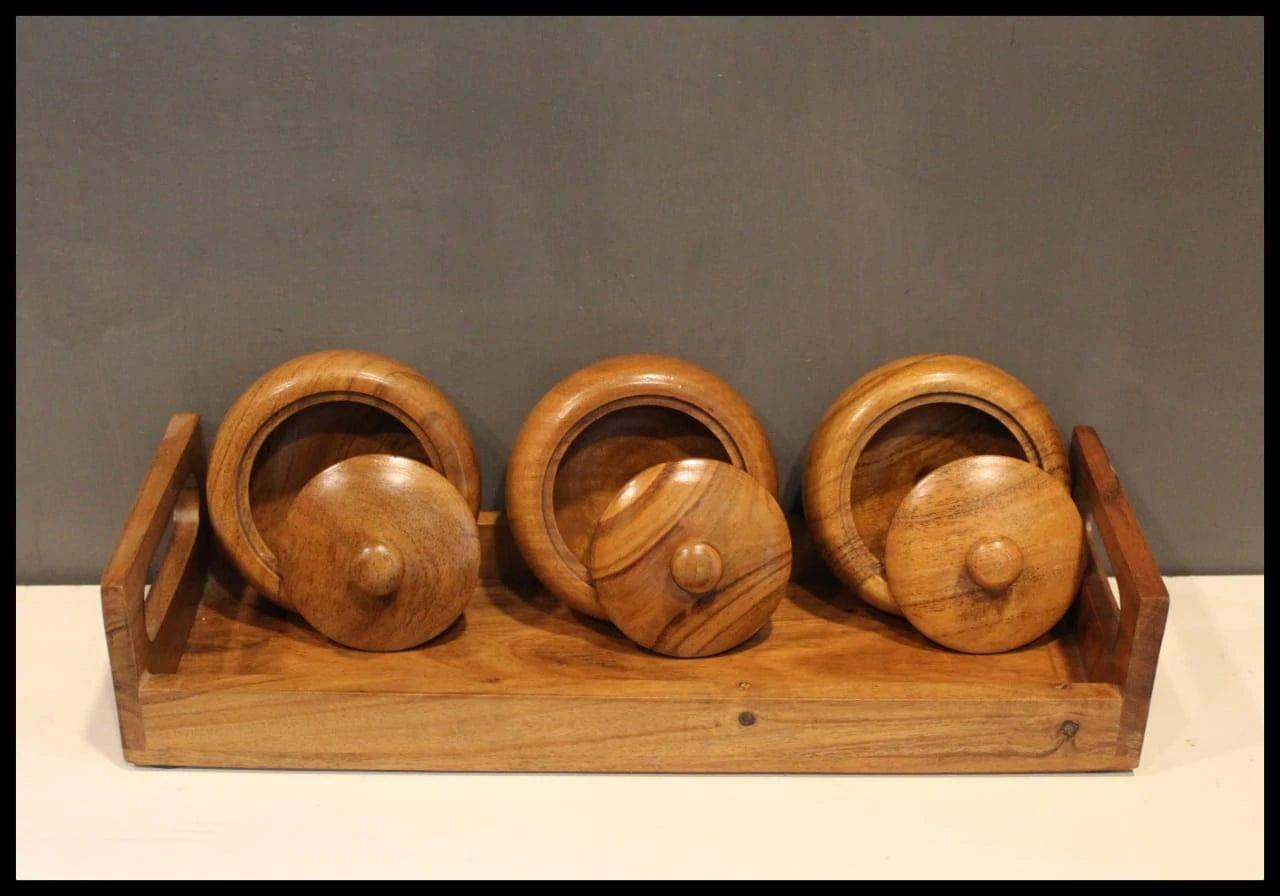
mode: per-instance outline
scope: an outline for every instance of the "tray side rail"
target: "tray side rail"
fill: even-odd
[[[1121,693],[1123,701],[1116,755],[1136,767],[1140,758],[1160,648],[1168,611],[1168,593],[1142,530],[1099,437],[1093,427],[1077,426],[1073,431],[1070,450],[1073,491],[1087,521],[1096,530],[1116,581],[1119,599],[1118,607],[1100,559],[1090,543],[1086,571],[1076,609],[1075,623],[1082,661],[1091,680],[1113,683]]]
[[[175,671],[204,589],[207,568],[207,537],[204,524],[203,490],[205,460],[199,415],[180,412],[170,420],[101,578],[102,612],[122,743],[126,752],[144,749],[145,734],[139,701],[139,683],[144,673]],[[167,530],[170,536],[148,593],[146,577]]]

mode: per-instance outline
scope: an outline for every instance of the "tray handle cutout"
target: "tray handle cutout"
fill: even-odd
[[[1102,564],[1092,543],[1077,608],[1076,623],[1082,658],[1090,679],[1114,683],[1124,698],[1117,753],[1138,759],[1142,744],[1160,647],[1168,610],[1168,593],[1145,537],[1099,437],[1093,427],[1077,426],[1073,431],[1070,451],[1074,496],[1091,528],[1095,530],[1119,590],[1118,608]]]
[[[205,460],[199,415],[181,412],[171,418],[101,579],[101,595],[104,623],[123,746],[126,751],[145,747],[137,691],[143,673],[175,670],[202,595],[207,569],[203,498]],[[168,540],[148,594],[146,575],[159,546]]]

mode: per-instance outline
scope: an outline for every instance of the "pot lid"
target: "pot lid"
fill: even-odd
[[[931,640],[966,653],[994,653],[1024,645],[1046,633],[1060,620],[1074,599],[1083,572],[1084,542],[1082,518],[1062,481],[1032,464],[1004,456],[984,455],[955,460],[931,472],[911,490],[895,512],[885,545],[886,577],[892,594],[908,620]]]
[[[724,462],[698,458],[654,465],[628,481],[612,500],[598,522],[591,545],[589,566],[598,599],[611,621],[636,643],[667,655],[683,657],[705,656],[725,651],[747,640],[764,626],[785,593],[791,567],[791,540],[785,518],[773,495],[751,475]]]
[[[459,616],[478,581],[480,552],[475,518],[459,491],[434,469],[408,458],[370,453],[343,460],[318,473],[295,495],[281,530],[280,556],[282,592],[310,624],[333,640],[355,648],[386,651],[413,647],[441,633]]]

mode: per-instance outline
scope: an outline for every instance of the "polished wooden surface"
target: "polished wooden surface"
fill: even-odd
[[[889,587],[905,617],[922,633],[945,647],[971,653],[995,653],[1023,646],[1049,631],[1064,616],[1078,591],[1085,557],[1083,523],[1068,490],[1058,479],[1029,463],[1006,457],[984,455],[952,461],[929,474],[904,498],[896,513],[886,542],[885,563]]]
[[[601,513],[624,483],[651,465],[689,457],[704,457],[723,461],[751,473],[772,495],[777,493],[777,473],[768,437],[749,405],[724,380],[689,362],[660,355],[629,355],[605,359],[573,373],[550,389],[529,413],[513,446],[506,473],[506,510],[520,551],[546,588],[581,612],[602,619],[606,614],[598,602],[586,563],[591,536]]]
[[[1124,609],[1086,599],[1106,586],[1093,555],[1075,611],[1051,633],[1018,650],[992,655],[963,654],[938,648],[906,623],[859,602],[828,575],[796,531],[794,580],[764,635],[722,655],[678,663],[643,650],[610,625],[588,623],[545,592],[522,566],[505,527],[490,513],[479,520],[485,576],[465,614],[439,637],[417,649],[375,654],[336,646],[298,618],[258,596],[216,555],[211,568],[186,538],[172,538],[160,566],[183,565],[185,582],[211,571],[202,602],[171,601],[161,627],[194,608],[191,631],[161,647],[138,637],[146,603],[142,587],[149,541],[139,535],[164,530],[171,486],[200,462],[193,415],[179,415],[171,425],[103,580],[103,610],[126,759],[139,764],[244,767],[485,770],[920,772],[1126,769],[1137,765],[1167,604],[1160,578],[1104,453],[1090,430],[1077,429],[1073,449],[1082,508],[1103,534],[1103,548],[1117,572]],[[198,542],[204,522],[197,506],[187,529]]]
[[[148,677],[141,689],[147,728],[146,748],[128,755],[135,763],[258,767],[585,771],[1010,771],[1117,768],[1114,750],[1121,702],[1115,686],[1084,681],[1071,638],[1056,636],[1025,650],[979,657],[940,650],[902,620],[877,613],[829,586],[792,585],[763,638],[721,655],[685,662],[652,655],[607,624],[590,625],[540,588],[520,590],[492,582],[483,584],[460,621],[441,637],[418,649],[378,655],[336,648],[307,626],[249,594],[212,587],[201,610],[183,667],[174,675]]]
[[[210,454],[207,485],[210,519],[221,544],[237,567],[260,592],[289,606],[281,594],[279,565],[274,546],[280,536],[280,525],[295,494],[311,477],[338,460],[373,452],[399,454],[427,463],[455,486],[474,513],[480,505],[479,467],[466,425],[448,398],[420,374],[398,361],[364,351],[329,350],[294,358],[265,373],[245,391],[225,414]]]
[[[309,406],[283,419],[263,442],[251,467],[248,499],[253,523],[270,553],[278,558],[284,522],[295,496],[316,475],[333,464],[352,457],[370,454],[391,454],[430,464],[425,450],[405,425],[390,414],[378,408],[353,402],[341,401]],[[282,594],[279,599],[288,607],[290,598]]]
[[[671,657],[706,657],[738,646],[761,630],[784,595],[791,570],[791,545],[787,522],[774,497],[750,475],[722,462],[696,458],[652,466],[625,484],[600,517],[591,546],[589,567],[598,599],[611,622],[636,643]]]
[[[986,362],[959,355],[933,354],[904,357],[872,370],[845,389],[829,407],[809,443],[803,490],[805,514],[815,539],[832,570],[865,600],[885,612],[901,614],[884,574],[883,545],[897,505],[920,478],[947,461],[978,454],[1015,456],[1035,464],[1066,484],[1070,482],[1066,452],[1054,422],[1039,399],[1018,379]]]
[[[628,481],[651,466],[687,458],[727,459],[727,454],[712,433],[691,417],[676,410],[663,407],[630,407],[601,417],[580,433],[567,448],[560,462],[554,482],[552,500],[556,528],[572,556],[585,565],[596,526],[604,510]]]
[[[1005,427],[985,412],[962,404],[937,403],[918,406],[898,414],[879,427],[858,456],[848,497],[854,526],[872,555],[883,564],[885,543],[894,514],[902,501],[916,484],[934,470],[953,460],[979,455],[1000,455],[1025,459],[1020,445]]]
[[[205,588],[208,557],[201,484],[205,474],[205,461],[199,416],[190,412],[172,416],[101,577],[101,597],[103,618],[122,745],[126,752],[145,745],[145,726],[138,700],[139,685],[148,671],[173,672],[188,644],[188,635]],[[148,571],[168,529],[172,531],[148,592]]]
[[[1140,758],[1160,650],[1169,608],[1168,593],[1141,526],[1095,429],[1081,426],[1073,430],[1071,458],[1075,499],[1099,537],[1099,549],[1090,548],[1084,583],[1076,603],[1077,619],[1075,633],[1092,679],[1115,682],[1124,696],[1118,752],[1136,767]],[[1104,571],[1107,562],[1117,583],[1118,595],[1112,592]]]
[[[320,472],[295,496],[281,531],[279,559],[284,600],[320,632],[343,645],[369,650],[398,650],[415,646],[437,636],[460,616],[479,579],[480,551],[475,517],[461,495],[443,476],[415,460],[383,454],[369,454],[346,459]]]

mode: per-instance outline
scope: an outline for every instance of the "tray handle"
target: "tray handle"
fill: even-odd
[[[101,597],[105,632],[124,751],[145,747],[137,688],[143,673],[175,670],[202,594],[207,568],[203,497],[205,462],[199,415],[180,412],[170,420],[101,579]],[[149,594],[146,589],[147,572],[167,529],[171,532],[167,547],[159,563]]]
[[[1081,658],[1091,679],[1115,683],[1123,698],[1118,754],[1139,758],[1168,609],[1168,593],[1137,518],[1094,428],[1078,425],[1073,431],[1070,451],[1074,494],[1086,518],[1098,534],[1117,583],[1119,595],[1118,607],[1092,544],[1077,609],[1076,622]]]

